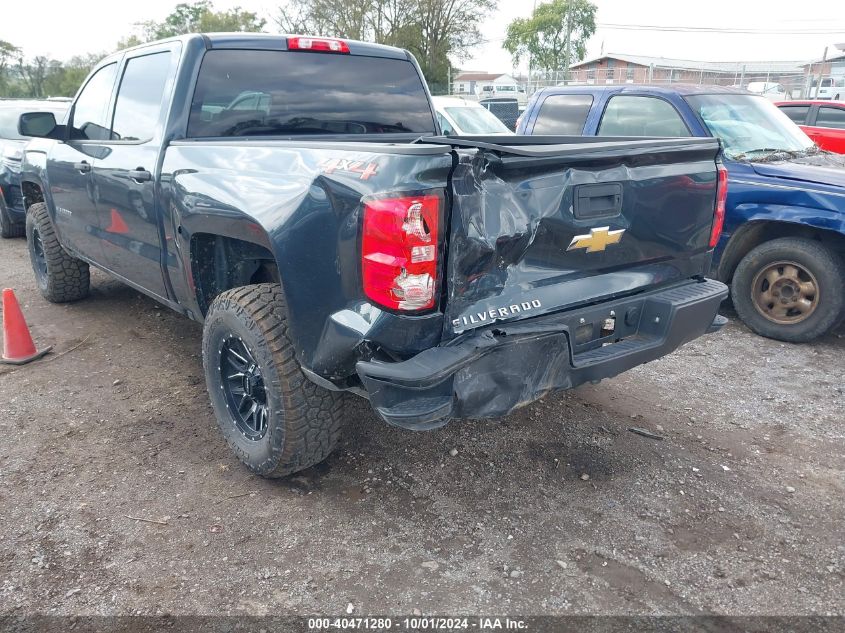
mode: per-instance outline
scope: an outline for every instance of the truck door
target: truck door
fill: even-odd
[[[99,224],[97,210],[97,190],[93,175],[94,166],[108,149],[106,145],[109,133],[107,114],[115,82],[117,67],[117,62],[103,66],[93,74],[78,96],[69,116],[69,137],[65,142],[56,144],[49,153],[48,164],[49,183],[55,210],[54,222],[64,244],[82,255],[94,260],[99,260],[101,251],[98,238]]]
[[[100,159],[94,169],[94,179],[99,192],[98,209],[104,266],[121,277],[163,298],[168,298],[162,264],[162,241],[156,195],[158,160],[162,144],[165,95],[169,93],[178,59],[170,47],[144,49],[126,57],[115,100],[108,154]]]

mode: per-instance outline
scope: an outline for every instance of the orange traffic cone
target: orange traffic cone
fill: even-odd
[[[129,230],[122,216],[118,213],[116,209],[112,208],[111,211],[111,221],[109,226],[105,229],[107,232],[119,234],[127,234]]]
[[[12,289],[6,288],[2,292],[4,349],[1,362],[10,364],[21,365],[42,357],[52,349],[52,345],[40,351],[37,351],[18,302]]]

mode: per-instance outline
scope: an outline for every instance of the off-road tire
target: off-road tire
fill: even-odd
[[[87,263],[70,255],[60,244],[44,202],[34,204],[28,209],[25,226],[30,258],[38,287],[42,295],[50,302],[57,303],[77,301],[88,296],[90,288],[90,271]],[[39,257],[36,252],[36,244],[39,239],[43,252],[43,261],[39,264]]]
[[[8,211],[4,200],[0,197],[0,237],[5,238],[15,238],[25,236],[25,224],[20,222],[17,223],[13,222]]]
[[[203,333],[203,362],[209,396],[221,431],[227,443],[244,464],[259,475],[270,478],[282,477],[316,464],[326,459],[337,444],[342,426],[344,394],[319,387],[305,377],[296,360],[293,346],[288,336],[286,304],[279,284],[261,283],[225,291],[214,299],[206,316]],[[240,428],[227,395],[229,387],[224,388],[225,348],[235,337],[250,352],[261,374],[267,413],[266,430],[262,437],[250,439]]]
[[[731,285],[731,297],[735,308],[742,321],[753,331],[763,336],[787,342],[802,343],[811,341],[830,331],[845,315],[845,300],[843,288],[845,284],[845,262],[841,255],[819,242],[802,238],[778,238],[764,243],[751,250],[740,262],[734,273]],[[768,266],[780,261],[791,261],[811,272],[818,285],[818,302],[813,312],[802,321],[790,324],[779,323],[763,315],[755,305],[752,285],[758,274]]]

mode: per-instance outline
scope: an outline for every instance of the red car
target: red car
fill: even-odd
[[[802,101],[791,101],[775,103],[779,108],[792,120],[821,148],[830,151],[845,154],[845,101],[815,100],[806,100]]]

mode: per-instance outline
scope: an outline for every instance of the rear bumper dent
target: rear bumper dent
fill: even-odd
[[[375,411],[388,423],[405,428],[424,430],[442,426],[452,418],[488,418],[502,416],[551,392],[610,377],[665,355],[698,336],[720,330],[728,320],[716,313],[728,291],[726,285],[713,280],[691,280],[681,285],[571,311],[513,323],[502,323],[483,331],[476,331],[446,346],[429,349],[403,362],[359,361],[356,369]],[[584,324],[601,323],[611,315],[618,324],[614,334],[582,341]]]

